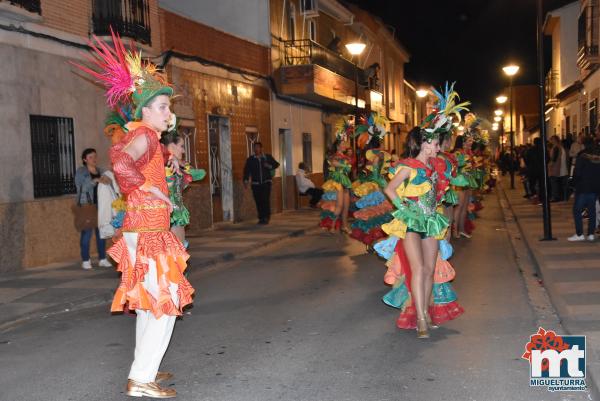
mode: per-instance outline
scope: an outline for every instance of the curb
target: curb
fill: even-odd
[[[564,333],[571,335],[576,334],[571,332],[563,322],[554,305],[552,294],[544,284],[542,270],[533,250],[517,217],[513,207],[501,182],[498,182],[496,193],[500,204],[508,234],[514,253],[515,259],[526,285],[530,302],[536,314],[536,323],[540,326],[560,327]],[[596,374],[590,369],[586,368],[586,375],[588,379],[588,397],[592,400],[600,400],[599,382]]]
[[[20,325],[36,319],[42,319],[51,316],[88,309],[111,303],[113,298],[114,290],[112,289],[104,292],[99,292],[82,298],[74,299],[39,310],[25,314],[19,318],[3,322],[0,319],[0,333],[10,330]],[[251,247],[236,252],[226,251],[213,258],[191,265],[192,269],[199,269],[214,268],[225,263],[229,263],[240,260],[252,255],[265,248],[275,245],[279,245],[284,242],[289,240],[293,240],[319,231],[320,227],[316,226],[295,230],[268,240],[263,241]]]

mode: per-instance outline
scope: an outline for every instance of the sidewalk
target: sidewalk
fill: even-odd
[[[523,196],[522,186],[518,182],[515,190],[511,190],[508,181],[504,179],[499,188],[499,197],[506,198],[520,230],[520,234],[537,266],[541,282],[546,289],[560,319],[561,324],[569,335],[587,335],[587,374],[597,385],[600,378],[600,238],[593,242],[568,242],[566,238],[575,233],[572,212],[573,198],[568,202],[551,203],[552,221],[552,233],[556,241],[540,241],[543,235],[542,207],[533,204]],[[584,230],[587,230],[587,221],[584,219]],[[598,387],[594,386],[593,392],[597,393]]]
[[[96,267],[88,271],[81,269],[80,262],[70,262],[25,270],[0,276],[0,331],[25,320],[87,308],[111,302],[114,291],[118,284],[119,276],[115,269]],[[235,224],[225,223],[219,224],[201,235],[188,238],[190,258],[188,271],[192,272],[198,269],[241,258],[259,249],[286,239],[304,235],[314,230],[318,230],[318,211],[307,209],[274,214],[268,226],[258,226],[254,221]]]

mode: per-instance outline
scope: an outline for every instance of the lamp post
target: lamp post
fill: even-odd
[[[539,190],[543,195],[542,204],[543,202],[543,226],[544,232],[543,241],[548,241],[553,240],[552,234],[551,213],[547,190],[548,184],[547,159],[548,161],[546,144],[547,142],[544,109],[545,104],[544,77],[543,28],[543,11],[542,0],[536,0],[537,24],[537,47],[539,103],[540,111],[539,116],[540,134],[542,145],[542,158],[543,170],[542,181]],[[594,216],[589,217],[594,219]]]
[[[502,153],[504,150],[504,119],[501,117],[502,113],[500,115],[496,114],[495,121],[501,121],[501,131],[500,136],[501,134],[501,139],[500,143],[501,151]],[[500,95],[496,97],[496,102],[501,105],[505,103],[508,99],[506,95]],[[499,120],[496,120],[496,118],[499,118]]]
[[[516,65],[509,65],[502,68],[504,72],[509,78],[510,104],[509,102],[510,126],[510,137],[511,163],[513,163],[514,151],[514,142],[513,119],[513,78],[519,71],[520,67]],[[511,185],[511,189],[514,189],[514,166],[510,166]]]
[[[423,110],[423,105],[424,99],[428,96],[429,92],[428,90],[424,89],[419,89],[415,92],[418,98],[419,112],[417,116],[417,122],[423,120],[425,113]]]
[[[358,125],[359,116],[358,95],[359,91],[358,74],[358,56],[365,50],[366,44],[359,42],[353,42],[345,45],[346,48],[351,55],[357,58],[354,60],[355,90],[355,94],[354,98],[355,102],[354,119],[354,128]],[[352,145],[353,149],[353,153],[358,165],[358,156],[356,146],[356,135],[353,135]]]

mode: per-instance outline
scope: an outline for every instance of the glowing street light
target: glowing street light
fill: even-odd
[[[495,122],[500,122],[502,119],[503,118],[499,116],[495,116],[494,119]]]
[[[499,95],[501,96],[496,97],[496,100],[498,104],[504,104],[508,99],[508,97],[504,95]]]
[[[499,109],[497,110],[495,110],[494,113],[496,116],[502,116],[504,112],[502,111],[504,110]]]
[[[358,42],[353,42],[345,45],[345,46],[350,54],[354,56],[359,56],[357,55],[363,54],[362,53],[366,47],[366,44]]]
[[[419,98],[423,98],[427,96],[428,94],[428,90],[424,89],[420,89],[416,91],[416,93]]]
[[[507,76],[511,77],[518,73],[520,67],[516,65],[509,65],[502,68],[504,72]]]

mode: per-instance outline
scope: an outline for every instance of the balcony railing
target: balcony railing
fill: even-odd
[[[547,74],[545,80],[545,96],[546,104],[549,105],[558,103],[557,95],[558,91],[558,84],[559,79],[558,72],[554,70],[550,70]]]
[[[598,0],[589,0],[588,5],[583,8],[578,20],[578,51],[577,64],[580,69],[590,69],[598,63],[598,32],[600,27],[598,22],[599,18],[598,11],[599,13]]]
[[[10,4],[21,8],[29,12],[34,13],[41,15],[41,9],[40,0],[0,0],[0,2],[5,2]]]
[[[149,5],[147,0],[93,0],[93,13],[92,17],[93,21],[94,33],[99,36],[105,36],[110,35],[110,27],[121,36],[131,38],[141,43],[151,45],[151,35]]]
[[[295,65],[304,65],[315,64],[325,68],[354,81],[355,77],[354,64],[336,53],[309,39],[284,41],[284,65],[288,66]],[[364,81],[364,74],[362,69],[359,69],[359,82]]]

